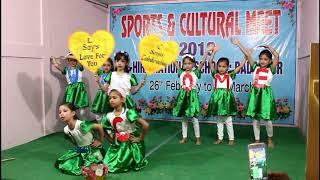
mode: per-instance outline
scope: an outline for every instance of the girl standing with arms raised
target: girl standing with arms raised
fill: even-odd
[[[232,116],[237,115],[237,111],[236,102],[232,90],[232,86],[233,80],[237,74],[244,65],[246,61],[246,59],[243,60],[240,65],[233,70],[229,70],[229,59],[225,57],[221,57],[217,62],[217,69],[215,69],[213,61],[214,61],[214,57],[215,53],[219,50],[219,45],[214,45],[212,54],[209,62],[212,76],[214,80],[214,89],[210,98],[207,112],[207,116],[216,116],[217,123],[217,127],[218,131],[217,130],[218,139],[213,144],[218,144],[222,143],[223,138],[223,134],[224,122],[226,125],[227,131],[229,138],[229,145],[234,145],[234,133],[233,129]]]
[[[259,55],[259,63],[254,62],[254,61],[251,57],[251,53],[241,45],[241,44],[236,38],[232,38],[232,43],[239,47],[241,51],[245,53],[249,63],[250,63],[253,73],[253,85],[250,89],[249,97],[246,108],[246,116],[253,118],[253,127],[255,139],[256,142],[260,142],[260,120],[264,120],[266,128],[268,137],[268,147],[273,147],[273,143],[272,139],[273,135],[273,131],[272,120],[277,118],[276,111],[276,105],[271,85],[272,80],[273,76],[276,72],[276,68],[279,62],[279,55],[273,47],[269,45],[262,45],[258,47],[268,48],[261,51]]]
[[[199,96],[197,90],[197,81],[201,76],[201,70],[206,60],[208,52],[212,49],[207,48],[202,61],[201,62],[198,67],[195,67],[195,58],[189,54],[185,54],[182,58],[183,67],[182,70],[175,60],[175,65],[178,70],[178,77],[180,78],[180,82],[181,88],[178,93],[175,104],[173,110],[173,115],[177,117],[192,118],[193,126],[196,139],[196,144],[199,145],[201,144],[200,135],[200,131],[199,122],[197,118],[201,111]],[[188,124],[188,120],[184,119],[182,121],[182,138],[178,143],[182,144],[186,143],[187,139]]]

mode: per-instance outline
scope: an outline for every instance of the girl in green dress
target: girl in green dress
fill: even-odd
[[[64,95],[63,102],[69,103],[73,104],[76,108],[80,110],[80,115],[84,117],[85,109],[85,108],[89,106],[89,99],[85,84],[83,83],[82,78],[82,72],[84,69],[83,67],[71,53],[69,53],[64,57],[68,60],[69,66],[67,67],[61,67],[59,62],[58,64],[56,60],[54,56],[50,58],[54,66],[55,67],[64,75],[65,75],[68,85],[66,87]]]
[[[135,109],[135,104],[133,100],[130,96],[130,94],[135,94],[142,88],[143,84],[144,86],[146,75],[143,80],[138,84],[137,80],[134,74],[130,74],[129,64],[130,62],[129,54],[127,52],[123,51],[118,51],[115,55],[114,62],[115,60],[115,71],[111,73],[110,73],[106,80],[108,89],[119,89],[119,88],[124,90],[126,94],[126,99],[125,104],[126,108],[133,109]]]
[[[109,96],[111,106],[114,110],[106,115],[102,115],[102,127],[106,130],[110,130],[114,133],[111,137],[107,132],[106,135],[107,139],[111,142],[111,144],[103,160],[103,163],[108,165],[109,172],[114,173],[125,172],[131,170],[138,171],[146,166],[148,162],[145,158],[145,151],[144,138],[148,129],[149,125],[144,119],[140,118],[138,113],[135,110],[126,108],[125,106],[126,96],[126,92],[122,89],[111,89]],[[142,130],[140,131],[141,128],[138,126],[142,126]]]
[[[238,72],[239,72],[246,62],[246,58],[242,61],[240,65],[233,70],[228,71],[229,65],[229,58],[221,57],[217,62],[217,71],[215,69],[213,61],[215,53],[219,50],[219,45],[215,44],[212,49],[212,54],[209,62],[212,76],[214,80],[214,88],[212,94],[210,98],[208,107],[207,112],[207,116],[216,116],[217,124],[217,131],[218,139],[213,144],[218,144],[222,143],[223,138],[223,134],[224,122],[226,125],[227,131],[229,138],[229,145],[233,145],[234,141],[234,133],[233,129],[232,116],[237,115],[237,111],[236,102],[232,90],[232,86],[233,80]]]
[[[201,110],[199,98],[197,90],[197,81],[201,76],[201,69],[206,61],[207,55],[210,50],[208,47],[201,62],[198,67],[195,67],[195,58],[190,54],[185,54],[182,58],[183,67],[182,70],[176,61],[174,63],[178,71],[178,77],[180,78],[180,82],[181,88],[178,93],[173,110],[173,115],[178,117],[191,118],[193,123],[194,131],[196,139],[196,144],[199,145],[201,144],[199,123],[197,117],[200,114]],[[184,119],[182,121],[182,139],[178,142],[183,145],[187,140],[188,120]]]
[[[102,161],[103,157],[102,145],[104,134],[103,128],[100,124],[96,124],[86,121],[82,121],[77,118],[75,110],[75,106],[69,103],[63,103],[59,108],[59,116],[62,121],[68,125],[64,127],[64,133],[71,138],[72,142],[77,146],[73,149],[69,150],[64,154],[57,159],[55,165],[56,168],[67,174],[78,175],[82,175],[81,168],[83,166],[89,166],[93,163],[98,163]],[[99,135],[99,139],[94,139],[92,131],[97,131]]]
[[[95,113],[96,115],[96,120],[97,120],[99,124],[101,120],[101,114],[107,113],[111,111],[111,106],[110,108],[109,100],[107,92],[107,85],[106,80],[107,78],[113,70],[113,63],[111,58],[109,58],[103,63],[102,67],[102,71],[101,69],[98,70],[96,76],[95,74],[96,81],[99,87],[99,88],[94,98],[91,108],[91,112]]]
[[[276,105],[275,100],[271,86],[272,79],[279,61],[279,55],[273,47],[269,45],[262,45],[258,46],[260,47],[268,48],[261,51],[259,55],[259,63],[257,64],[251,57],[251,53],[243,47],[239,41],[235,38],[232,38],[232,43],[236,45],[245,53],[249,63],[253,72],[253,85],[250,89],[249,97],[246,108],[246,116],[253,118],[253,126],[254,134],[256,142],[260,142],[260,120],[264,120],[267,132],[268,138],[268,147],[273,147],[273,143],[272,139],[273,135],[273,131],[272,120],[277,119],[276,110]]]

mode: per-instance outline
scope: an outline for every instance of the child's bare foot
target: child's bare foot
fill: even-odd
[[[269,136],[267,145],[269,148],[273,148],[274,147],[273,142],[271,136],[270,138]]]
[[[234,140],[229,140],[228,146],[229,145],[233,145],[234,144]]]
[[[196,140],[195,144],[197,145],[201,145],[202,142],[201,142],[200,138],[196,138]]]
[[[219,139],[215,141],[214,140],[214,144],[221,144],[222,142],[223,141]]]
[[[187,138],[183,138],[178,142],[181,144],[185,144],[187,140]]]

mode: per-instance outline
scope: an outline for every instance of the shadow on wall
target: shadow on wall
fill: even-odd
[[[30,77],[27,73],[23,72],[19,73],[18,72],[17,79],[18,87],[28,107],[32,113],[41,124],[43,124],[41,122],[45,116],[48,112],[52,104],[52,91],[50,88],[50,84],[46,81],[44,81],[45,99],[45,114],[42,113],[43,104],[42,104],[44,100],[42,94],[43,94],[42,89],[42,78],[38,77],[34,79]]]

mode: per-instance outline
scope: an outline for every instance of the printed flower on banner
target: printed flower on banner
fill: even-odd
[[[289,117],[291,112],[292,112],[288,103],[288,99],[286,98],[280,98],[276,100],[277,116],[278,114],[279,119],[285,119]]]
[[[295,0],[276,0],[276,3],[279,5],[281,5],[281,8],[289,11],[288,14],[291,18],[291,22],[293,26],[295,23],[294,11],[295,5]]]
[[[139,99],[136,104],[136,109],[139,113],[143,110],[145,110],[147,106],[147,102],[143,99]]]
[[[243,103],[242,103],[238,97],[236,97],[236,101],[238,114],[237,117],[241,118],[245,118],[245,110],[244,112],[245,108],[245,107]]]
[[[141,111],[144,110],[146,114],[150,115],[154,114],[167,113],[171,114],[174,104],[175,97],[174,96],[170,97],[171,96],[166,96],[166,98],[164,98],[161,96],[154,96],[148,103],[144,100],[143,99],[139,99],[137,105],[137,109]]]
[[[116,19],[117,21],[117,16],[120,16],[123,11],[128,10],[128,7],[121,7],[119,8],[112,8],[111,11],[112,21],[111,30],[113,30]]]

